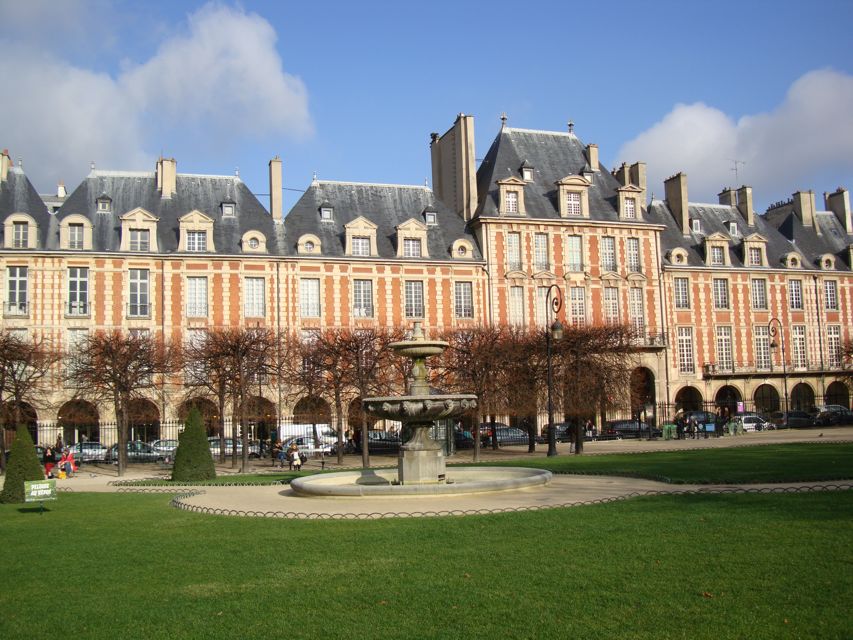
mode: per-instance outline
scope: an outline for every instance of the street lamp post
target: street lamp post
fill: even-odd
[[[780,340],[782,353],[783,389],[784,387],[784,425],[787,429],[788,423],[788,419],[789,405],[787,380],[786,357],[785,343],[782,323],[778,318],[772,317],[768,324],[768,331],[771,338],[770,349],[775,350],[777,346],[775,338],[778,334]]]
[[[563,298],[561,290],[557,284],[553,284],[548,287],[546,295],[546,310],[549,309],[553,312],[555,319],[552,325],[546,329],[547,388],[548,418],[549,422],[548,445],[547,456],[557,456],[556,441],[556,432],[554,420],[552,395],[553,391],[551,347],[552,340],[562,340],[563,328],[557,316],[563,304]]]

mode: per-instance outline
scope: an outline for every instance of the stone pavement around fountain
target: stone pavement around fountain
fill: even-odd
[[[275,513],[279,515],[296,514],[309,517],[377,514],[418,515],[443,513],[532,509],[616,499],[644,493],[730,490],[734,487],[673,485],[646,480],[614,477],[569,475],[555,477],[551,484],[540,489],[457,496],[337,499],[296,497],[286,486],[236,487],[203,487],[203,493],[183,499],[189,507]],[[791,442],[828,442],[853,441],[853,426],[817,429],[772,431],[715,439],[652,441],[623,440],[585,443],[585,454],[600,454],[746,446]],[[108,465],[84,465],[76,477],[58,482],[59,490],[112,492],[120,490],[113,483],[117,479],[115,468]],[[530,457],[525,447],[509,447],[495,452],[484,448],[480,459],[485,462]],[[131,466],[123,479],[166,477],[166,472],[157,472],[149,465]],[[360,457],[348,456],[343,467],[327,462],[326,469],[360,468]],[[449,460],[448,474],[452,473],[452,465],[471,461],[471,452],[462,452]],[[371,463],[376,466],[395,464],[395,458],[388,456],[371,456]],[[240,475],[228,466],[218,466],[218,475],[232,475],[238,483]],[[273,471],[268,462],[261,461],[253,465],[252,471]],[[748,485],[748,489],[773,488],[796,485]],[[810,486],[823,484],[852,486],[850,482],[803,483]],[[534,457],[544,456],[545,447],[540,445]],[[562,454],[568,454],[568,444],[557,447]],[[169,487],[174,494],[181,489]]]

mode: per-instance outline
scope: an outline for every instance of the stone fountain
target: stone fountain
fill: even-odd
[[[427,340],[420,323],[415,323],[411,339],[389,345],[397,354],[413,359],[412,378],[405,396],[375,397],[362,399],[367,414],[401,422],[414,434],[401,448],[396,472],[382,469],[329,473],[295,478],[289,488],[298,496],[317,497],[347,496],[352,497],[379,497],[449,495],[515,490],[544,485],[551,481],[552,473],[541,469],[485,467],[452,467],[452,477],[447,476],[445,457],[441,445],[431,438],[429,433],[434,420],[458,417],[478,406],[475,394],[430,394],[426,358],[440,354],[449,346],[445,341]]]
[[[362,404],[369,415],[398,421],[409,427],[413,435],[402,447],[398,463],[398,482],[403,485],[441,483],[446,481],[445,457],[441,445],[433,440],[429,433],[435,420],[459,417],[464,413],[477,408],[477,397],[473,394],[431,394],[426,364],[426,358],[440,354],[449,346],[446,342],[426,339],[420,322],[415,322],[411,339],[394,343],[388,346],[396,353],[412,359],[412,378],[406,396],[365,398]]]

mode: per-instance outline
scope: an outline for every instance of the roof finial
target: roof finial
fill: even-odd
[[[239,177],[240,173],[239,172],[239,166],[235,167],[235,176],[238,177]]]
[[[571,120],[569,120],[568,123],[568,132],[573,134],[574,130],[574,122]]]
[[[506,112],[502,112],[500,118],[502,125],[501,123],[501,128],[505,128],[507,121],[507,117]]]
[[[424,180],[424,187],[429,187],[429,184],[428,177],[425,177]]]
[[[95,170],[95,161],[91,161],[90,164],[90,170],[93,171]]]
[[[318,180],[318,176],[316,171],[313,172],[312,182],[316,183]]]

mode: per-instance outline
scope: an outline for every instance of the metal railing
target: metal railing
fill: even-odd
[[[67,305],[66,314],[67,316],[80,317],[85,317],[89,316],[89,306],[87,302],[69,302]]]
[[[151,305],[148,303],[128,303],[128,318],[151,318]]]
[[[25,300],[24,302],[5,302],[3,308],[4,316],[9,317],[28,317],[28,304]]]

